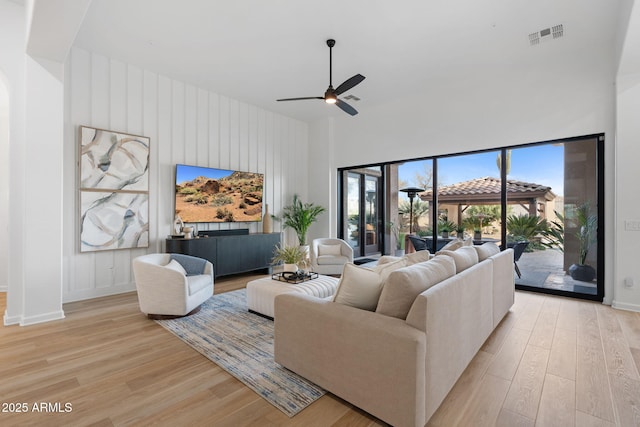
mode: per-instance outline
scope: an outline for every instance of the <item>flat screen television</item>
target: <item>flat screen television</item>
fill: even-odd
[[[262,207],[264,175],[260,173],[246,172],[177,164],[175,178],[175,212],[186,223],[258,222],[262,220]]]

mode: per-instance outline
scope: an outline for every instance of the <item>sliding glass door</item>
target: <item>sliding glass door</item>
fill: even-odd
[[[523,289],[546,289],[597,297],[602,284],[598,270],[601,255],[598,249],[599,209],[601,201],[598,189],[598,137],[591,137],[569,141],[535,145],[508,150],[511,166],[508,177],[508,185],[513,189],[506,194],[510,210],[506,219],[508,244],[515,250],[517,268],[516,285]]]
[[[436,251],[455,238],[472,239],[475,245],[491,242],[514,250],[514,280],[517,288],[602,301],[604,294],[604,193],[603,167],[604,135],[600,134],[496,149],[419,159],[341,170],[342,194],[340,235],[351,244],[357,257],[386,253],[392,254],[405,248],[404,234],[413,233],[430,251]]]
[[[354,250],[354,257],[362,257],[381,253],[383,232],[380,204],[382,199],[381,168],[367,168],[365,169],[356,169],[343,172],[343,180],[346,184],[345,198],[343,196],[343,205],[346,209],[346,221],[342,222],[342,236]]]

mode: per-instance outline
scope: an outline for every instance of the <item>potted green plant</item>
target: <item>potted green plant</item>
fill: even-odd
[[[305,246],[307,232],[311,224],[315,222],[320,214],[325,211],[324,207],[314,205],[313,203],[304,203],[294,194],[292,204],[283,208],[283,213],[282,218],[284,228],[291,228],[296,232],[300,246]]]
[[[586,260],[590,247],[597,241],[597,216],[590,213],[590,204],[587,202],[576,208],[576,221],[579,228],[575,235],[578,239],[579,245],[578,263],[570,266],[568,272],[574,280],[589,282],[593,281],[596,275],[595,269],[591,266],[586,264]]]
[[[447,238],[449,237],[449,233],[455,229],[456,225],[456,224],[451,221],[449,221],[446,217],[438,221],[438,229],[442,236],[442,238]]]
[[[460,225],[459,224],[456,228],[456,235],[458,239],[464,239],[464,227],[463,227]]]
[[[274,255],[272,259],[272,265],[283,263],[283,272],[294,272],[298,271],[299,266],[306,261],[306,252],[302,246],[283,246],[277,245],[274,251]]]
[[[479,228],[474,228],[474,240],[481,240],[482,238],[482,230]]]

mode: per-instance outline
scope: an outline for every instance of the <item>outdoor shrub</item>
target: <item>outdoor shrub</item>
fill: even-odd
[[[533,241],[534,237],[540,234],[544,234],[549,228],[546,220],[542,219],[538,216],[526,215],[509,215],[507,218],[507,229],[509,234],[513,236],[520,236],[529,241]]]
[[[185,188],[181,188],[179,192],[183,195],[190,195],[195,194],[199,192],[199,190],[193,187],[183,187]]]
[[[213,197],[211,204],[212,206],[217,207],[226,205],[234,203],[233,202],[233,198],[230,196],[222,194],[218,194]]]

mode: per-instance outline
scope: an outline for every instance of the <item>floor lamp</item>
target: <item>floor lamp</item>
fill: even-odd
[[[424,189],[413,187],[409,187],[398,190],[407,193],[408,196],[410,200],[410,227],[409,234],[412,234],[413,216],[413,200],[418,193],[425,191]]]

